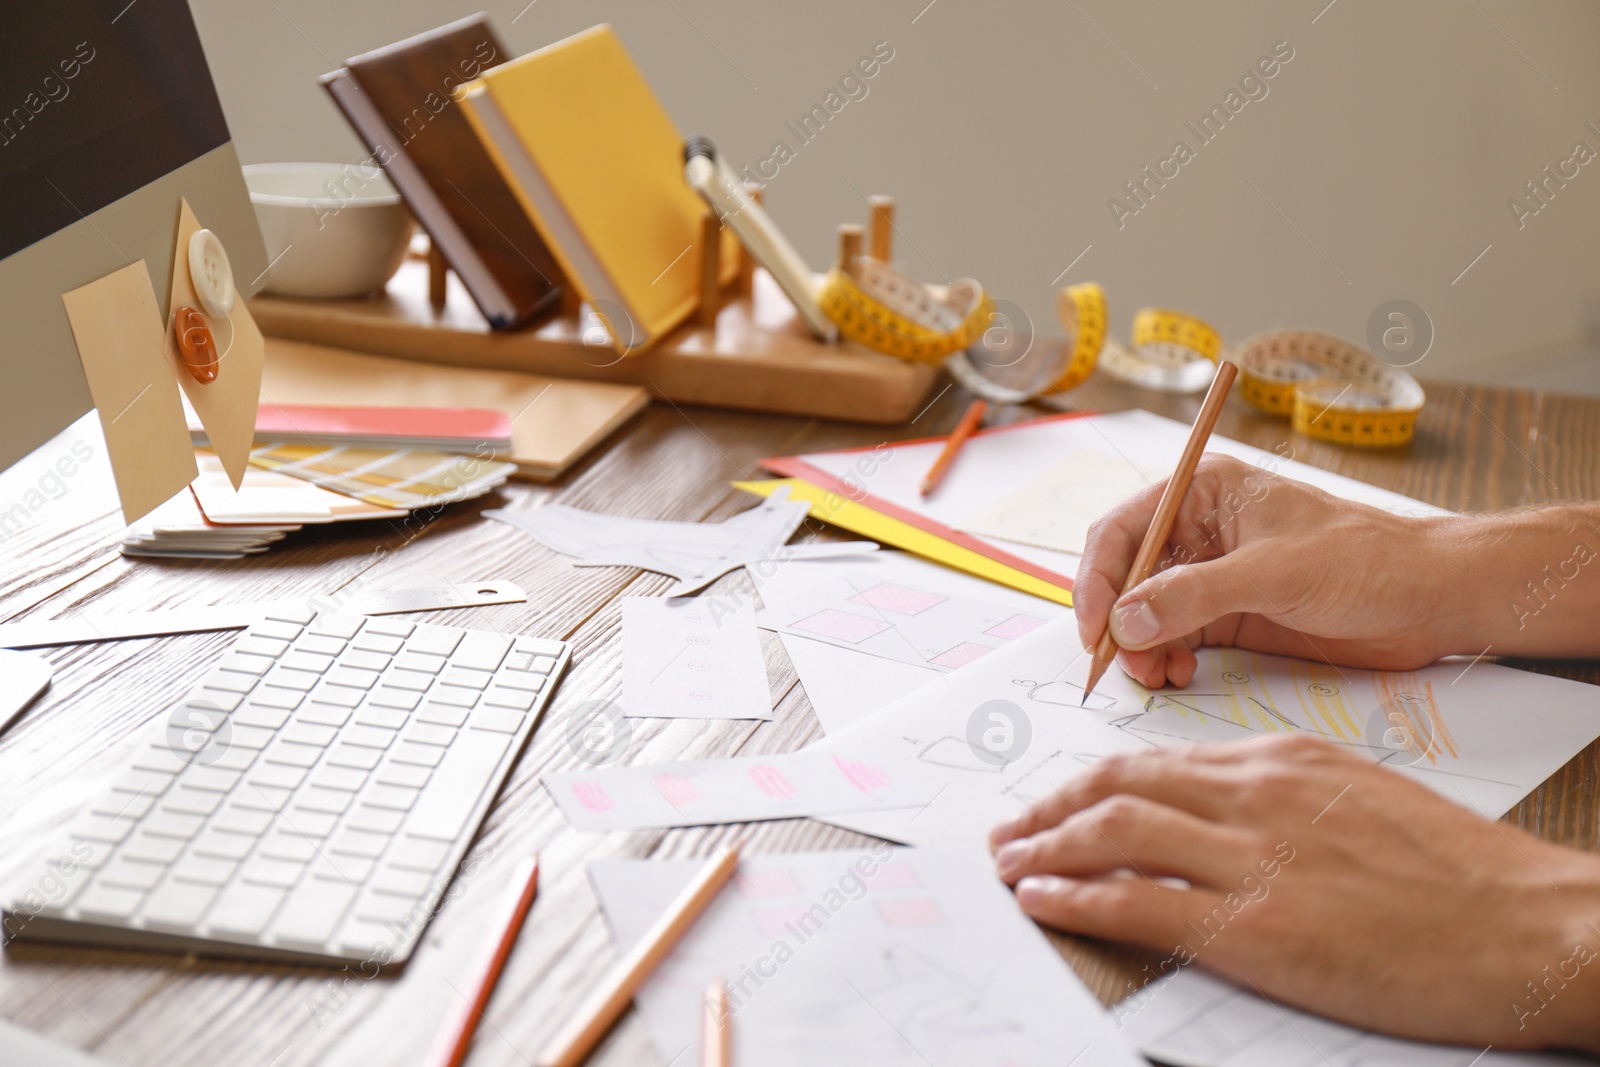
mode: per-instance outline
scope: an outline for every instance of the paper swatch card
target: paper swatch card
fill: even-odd
[[[940,790],[941,782],[916,766],[891,773],[875,763],[843,753],[803,752],[650,765],[619,766],[545,774],[542,780],[570,824],[582,831],[609,831],[744,822],[926,805]]]
[[[728,987],[734,1063],[781,1067],[1065,1067],[1135,1067],[1144,1063],[1117,1033],[1111,1019],[994,875],[992,860],[983,850],[909,850],[880,845],[872,851],[760,856],[741,858],[738,872],[635,997],[663,1063],[697,1063],[701,1004],[707,983],[720,976]],[[619,951],[634,945],[704,863],[703,860],[602,860],[589,871]]]
[[[629,717],[666,717],[772,719],[771,697],[752,604],[742,597],[721,596],[677,599],[632,597],[622,598],[622,708]]]
[[[1111,450],[1079,449],[1026,483],[975,512],[959,524],[961,530],[987,537],[1079,555],[1084,552],[1088,529],[1096,520],[1129,497],[1169,476],[1171,471],[1155,464],[1137,462]]]

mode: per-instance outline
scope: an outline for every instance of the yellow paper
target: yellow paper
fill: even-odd
[[[1073,601],[1070,591],[919,528],[800,479],[733,482],[735,488],[765,497],[781,486],[789,487],[791,499],[807,501],[812,516],[839,527],[984,579],[1070,607]]]
[[[97,408],[124,517],[131,524],[187,487],[199,474],[178,394],[162,352],[162,322],[145,262],[140,260],[62,296],[91,395]]]
[[[191,234],[203,227],[185,199],[181,204],[172,270],[165,343],[168,364],[199,418],[211,445],[235,489],[241,487],[252,446],[262,371],[264,342],[242,295],[237,296],[229,315],[222,319],[205,313],[191,282],[188,251]],[[181,357],[172,312],[186,305],[202,312],[217,344],[220,359],[216,379],[208,384],[196,381]],[[186,423],[180,410],[178,423],[187,435]]]

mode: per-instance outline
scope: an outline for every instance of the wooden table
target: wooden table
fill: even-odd
[[[870,444],[946,430],[965,407],[966,397],[951,389],[900,431],[656,404],[558,485],[511,485],[495,496],[445,510],[417,529],[369,523],[305,530],[260,557],[237,562],[126,561],[113,552],[121,527],[105,495],[71,494],[49,504],[25,533],[1,541],[0,620],[48,618],[90,605],[102,612],[300,595],[368,581],[376,588],[491,577],[510,579],[531,592],[528,603],[441,613],[438,621],[567,639],[575,644],[575,663],[406,972],[394,977],[302,967],[249,965],[152,954],[16,945],[0,956],[0,1016],[117,1063],[175,1065],[416,1064],[463,986],[490,912],[517,858],[536,848],[542,854],[541,894],[478,1037],[472,1065],[526,1064],[615,957],[584,870],[594,858],[696,855],[739,837],[756,853],[862,846],[860,836],[806,820],[600,836],[572,832],[536,780],[545,770],[578,766],[560,728],[577,704],[619,693],[619,595],[660,595],[671,580],[625,568],[580,569],[517,532],[478,516],[487,507],[529,508],[548,501],[641,518],[718,521],[752,504],[728,482],[753,475],[762,456]],[[1218,433],[1452,509],[1488,510],[1569,498],[1600,499],[1600,400],[1440,382],[1431,384],[1417,439],[1405,453],[1366,453],[1318,444],[1230,399]],[[54,685],[0,741],[0,876],[8,877],[28,860],[41,835],[64,819],[125,756],[137,727],[184,694],[232,638],[214,633],[53,649]],[[820,735],[819,727],[780,643],[763,633],[777,712],[771,723],[637,719],[629,759],[646,762],[791,750]],[[1509,819],[1555,840],[1596,849],[1600,745],[1592,745],[1518,806]],[[1072,964],[1109,1003],[1124,995],[1142,957],[1133,950],[1059,938]],[[1199,398],[1163,398],[1097,378],[1070,397],[1081,408],[1108,411],[1139,405],[1188,422]],[[629,1015],[592,1062],[604,1064],[658,1063],[640,1018]],[[1528,664],[1534,668],[1600,682],[1594,664]],[[752,592],[748,577],[737,571],[716,588]]]

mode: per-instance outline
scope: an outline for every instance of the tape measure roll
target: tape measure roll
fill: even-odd
[[[949,356],[944,365],[955,380],[974,395],[995,404],[1028,403],[1048,394],[1066,392],[1081,384],[1094,371],[1105,339],[1107,317],[1105,294],[1099,285],[1091,282],[1065,288],[1058,295],[1058,311],[1066,336],[1062,341],[1041,341],[1033,335],[1032,321],[1024,310],[997,300],[990,315],[990,324],[973,344]]]
[[[1215,363],[1221,356],[1222,338],[1208,322],[1184,312],[1159,308],[1145,308],[1136,313],[1129,346],[1112,339],[1107,341],[1100,363],[1108,374],[1134,385],[1159,391],[1183,394],[1197,392],[1207,387],[1215,373]]]
[[[1107,336],[1108,312],[1104,291],[1097,283],[1090,282],[1063,288],[1058,295],[1057,303],[1058,315],[1067,335],[1067,346],[1070,350],[1065,367],[1052,386],[1052,391],[1063,392],[1074,388],[1088,378],[1097,364]]]
[[[951,283],[942,299],[926,286],[867,256],[858,256],[850,273],[836,266],[824,279],[818,299],[825,315],[837,325],[842,336],[882,353],[918,362],[937,363],[970,345],[984,332],[992,305],[980,284],[968,278]]]
[[[1294,430],[1320,440],[1364,447],[1398,447],[1413,440],[1417,416],[1426,401],[1421,385],[1412,376],[1383,363],[1364,347],[1329,334],[1308,330],[1274,330],[1254,336],[1241,345],[1238,354],[1241,396],[1251,405],[1270,414],[1290,417]]]

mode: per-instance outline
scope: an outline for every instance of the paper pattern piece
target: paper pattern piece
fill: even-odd
[[[949,786],[914,822],[895,812],[828,817],[827,821],[902,842],[929,845],[981,843],[989,828],[1110,752],[1292,732],[1320,736],[1416,780],[1446,798],[1491,818],[1499,817],[1600,734],[1600,687],[1489,664],[1440,663],[1411,673],[1362,671],[1230,649],[1201,649],[1195,681],[1185,689],[1150,692],[1113,668],[1082,707],[1089,655],[1078,653],[1073,619],[1062,618],[946,677],[944,685],[924,689],[809,747],[805,752],[847,751],[857,758],[872,758],[893,773],[906,761],[937,769]]]
[[[981,850],[898,850],[882,846],[870,852],[827,852],[743,858],[738,872],[635,997],[663,1063],[695,1062],[702,992],[714,976],[727,981],[732,1022],[733,1062],[771,1067],[930,1067],[988,1065],[995,1067],[1135,1067],[1143,1063],[1118,1035],[1109,1016],[993,875],[992,860]],[[590,865],[591,877],[619,951],[633,946],[704,862],[698,860],[607,860]]]
[[[756,821],[888,808],[910,808],[928,803],[942,786],[935,776],[912,764],[890,773],[874,761],[859,759],[847,752],[803,752],[649,765],[630,765],[545,774],[542,780],[569,822],[580,831],[610,831]]]
[[[171,377],[176,379],[203,425],[211,445],[235,489],[242,484],[253,439],[262,374],[264,341],[242,295],[237,296],[226,318],[206,314],[191,281],[188,251],[191,235],[203,227],[185,198],[180,204],[165,335],[165,350]],[[188,305],[203,313],[218,346],[219,362],[216,380],[202,384],[193,377],[181,357],[172,311]],[[187,424],[180,412],[178,418],[187,438]]]
[[[789,500],[787,492],[774,493],[760,504],[717,524],[636,519],[598,514],[555,503],[530,511],[488,510],[484,515],[517,527],[555,551],[581,559],[580,566],[632,566],[678,578],[678,584],[667,593],[670,598],[684,596],[704,588],[719,577],[754,561],[771,559],[781,551],[787,557],[852,554],[876,549],[876,544],[855,542],[784,546],[807,515],[807,504]]]
[[[133,524],[185,488],[199,474],[178,391],[162,351],[162,323],[145,262],[140,260],[62,296],[92,398],[96,406],[125,521]]]
[[[984,507],[958,524],[960,529],[986,537],[1068,553],[1083,554],[1089,525],[1122,501],[1171,475],[1170,469],[1133,460],[1108,450],[1079,449],[1029,482]]]
[[[622,598],[622,708],[629,717],[663,717],[772,719],[772,702],[752,604],[741,597],[718,597],[714,599],[632,597]]]
[[[1401,1067],[1580,1067],[1594,1062],[1586,1057],[1547,1053],[1523,1053],[1414,1042],[1368,1032],[1272,1002],[1191,966],[1128,997],[1110,1010],[1125,1038],[1149,1056],[1162,1062],[1188,1067]]]
[[[804,597],[783,602],[762,612],[758,620],[763,627],[942,672],[955,670],[1044,625],[1059,612],[949,595],[917,582],[888,579],[866,580],[848,578],[825,584]]]

